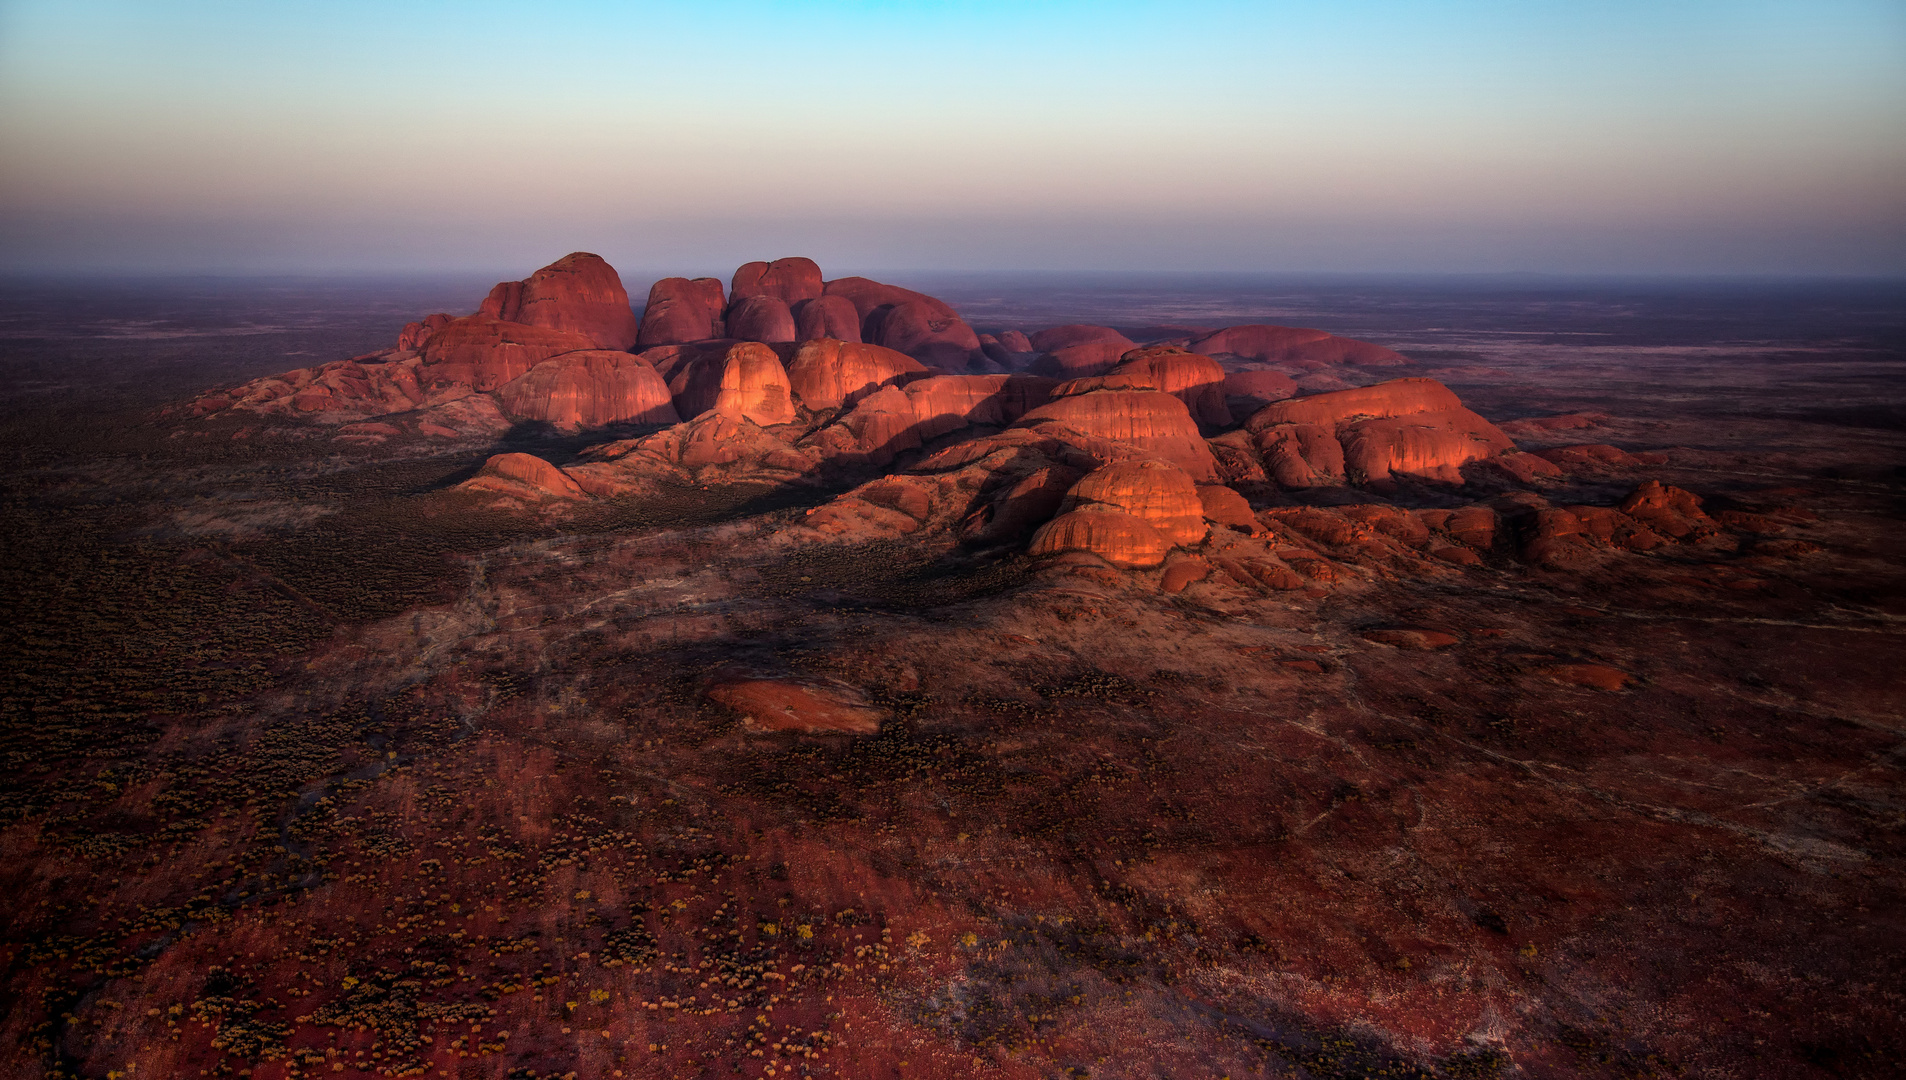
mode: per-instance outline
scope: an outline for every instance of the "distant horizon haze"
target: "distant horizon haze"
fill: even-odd
[[[1906,6],[1884,0],[1621,0],[1595,5],[1477,0],[1304,3],[853,2],[563,3],[531,9],[492,3],[0,0],[0,273],[45,274],[524,274],[571,250],[595,251],[633,276],[663,267],[723,275],[750,259],[806,254],[831,275],[905,266],[909,273],[1299,273],[1887,277],[1906,274]]]

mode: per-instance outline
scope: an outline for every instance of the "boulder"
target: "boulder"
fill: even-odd
[[[726,335],[735,339],[768,343],[792,342],[797,339],[796,324],[787,302],[774,295],[756,294],[738,300],[729,307],[724,324]]]
[[[612,266],[595,254],[575,252],[539,270],[523,281],[499,283],[485,300],[478,313],[497,320],[559,330],[589,338],[596,348],[625,351],[637,343],[638,323],[621,280]]]
[[[459,485],[460,489],[501,494],[528,501],[540,501],[548,499],[579,499],[587,497],[587,493],[560,468],[540,458],[524,453],[506,453],[490,457],[475,476]]]
[[[517,418],[543,421],[568,431],[619,423],[672,424],[679,421],[668,386],[648,362],[625,352],[590,350],[564,354],[541,363],[497,390],[497,399],[506,413]]]
[[[788,306],[822,296],[824,286],[820,268],[813,260],[800,257],[788,257],[769,262],[751,262],[739,267],[732,278],[729,302],[736,303],[753,296],[768,296],[778,299]]]
[[[799,301],[792,306],[796,329],[796,340],[805,341],[827,338],[853,343],[862,342],[860,318],[852,303],[844,296],[834,295]]]
[[[804,341],[795,351],[787,366],[790,389],[797,401],[808,409],[820,411],[852,404],[880,387],[900,381],[909,376],[926,375],[927,368],[906,354],[880,346],[822,338]]]
[[[723,298],[721,282],[713,278],[688,279],[676,277],[659,280],[652,285],[639,326],[637,344],[647,346],[688,343],[722,337],[724,333],[722,324]]]

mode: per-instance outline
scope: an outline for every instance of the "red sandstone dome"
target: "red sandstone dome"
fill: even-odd
[[[1269,474],[1285,487],[1306,487],[1349,479],[1360,482],[1388,480],[1393,473],[1412,474],[1451,483],[1462,483],[1459,466],[1514,450],[1512,441],[1488,421],[1462,406],[1457,396],[1435,380],[1411,377],[1365,387],[1276,402],[1254,413],[1246,423]]]
[[[1374,344],[1338,337],[1316,329],[1260,324],[1227,327],[1193,338],[1188,346],[1192,351],[1210,356],[1227,356],[1245,360],[1305,365],[1352,364],[1375,366],[1394,366],[1409,362],[1401,354]]]
[[[1048,352],[1088,344],[1115,344],[1121,347],[1121,353],[1135,348],[1136,344],[1119,331],[1109,327],[1086,324],[1071,324],[1040,330],[1030,336],[1029,342],[1032,349],[1042,352]]]
[[[1117,567],[1135,569],[1154,567],[1162,563],[1172,544],[1164,535],[1142,518],[1102,507],[1092,506],[1060,515],[1038,530],[1029,546],[1029,553],[1036,556],[1080,552],[1090,553]]]
[[[418,374],[425,384],[433,387],[458,386],[485,393],[521,376],[546,359],[565,353],[597,349],[595,341],[579,334],[549,328],[502,321],[479,315],[452,321],[426,339],[422,348],[423,367]]]
[[[1238,406],[1247,415],[1268,404],[1295,396],[1299,390],[1295,382],[1289,375],[1273,370],[1260,369],[1227,373],[1224,378],[1223,391],[1228,403]]]
[[[638,324],[625,289],[615,269],[597,255],[577,251],[541,269],[522,281],[498,283],[482,304],[478,313],[495,319],[575,333],[590,339],[598,349],[627,350],[637,342]]]
[[[796,341],[808,341],[826,338],[855,343],[862,342],[860,317],[852,302],[843,296],[834,295],[799,301],[792,306],[796,327]]]
[[[979,348],[978,337],[970,327],[957,317],[940,314],[938,302],[906,301],[874,310],[863,323],[865,338],[888,348],[903,352],[944,368],[961,369]]]
[[[745,264],[736,270],[731,282],[730,302],[735,303],[753,296],[768,296],[778,299],[788,306],[822,296],[824,287],[821,270],[813,260],[801,257],[788,257],[769,262],[753,262]]]
[[[798,418],[790,395],[788,374],[773,350],[757,342],[736,343],[720,350],[700,354],[677,369],[669,381],[677,413],[690,419],[712,409],[729,418],[747,419],[762,427],[794,422]]]
[[[1203,504],[1192,478],[1180,468],[1160,461],[1138,460],[1107,465],[1088,474],[1070,489],[1061,508],[1063,513],[1094,507],[1108,508],[1143,519],[1173,544],[1189,545],[1201,542],[1208,532]]]
[[[1143,381],[1144,385],[1176,396],[1185,403],[1189,412],[1200,424],[1215,427],[1228,426],[1232,419],[1225,400],[1225,372],[1212,358],[1173,347],[1151,347],[1128,352],[1109,374],[1114,377],[1122,376]]]
[[[585,498],[587,493],[560,468],[540,458],[524,453],[506,453],[490,457],[476,475],[458,486],[466,490],[492,492],[530,501],[552,498],[570,499]]]
[[[676,277],[658,280],[651,288],[639,327],[637,344],[644,346],[679,344],[724,337],[722,322],[723,298],[721,282],[713,278],[688,279]]]
[[[1016,426],[1056,423],[1088,435],[1125,442],[1181,467],[1196,480],[1215,479],[1217,472],[1215,460],[1182,400],[1157,390],[1100,390],[1066,395],[1064,383],[1054,389],[1053,400],[1021,417]]]
[[[852,404],[881,386],[913,374],[924,375],[928,369],[906,354],[878,346],[823,338],[804,341],[796,350],[787,367],[790,389],[799,403],[812,410],[830,409]]]
[[[738,339],[768,343],[792,342],[798,338],[795,321],[787,303],[777,296],[757,294],[741,299],[730,306],[724,323],[727,336]]]
[[[672,424],[679,421],[666,384],[649,363],[628,353],[599,350],[570,352],[543,362],[496,391],[499,403],[510,416],[547,422],[560,429],[573,430],[618,423]]]

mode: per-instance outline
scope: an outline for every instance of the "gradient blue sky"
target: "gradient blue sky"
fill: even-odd
[[[744,259],[808,253],[828,268],[1763,273],[1906,273],[1906,4],[1896,0],[1475,0],[1471,2],[807,2],[549,3],[0,0],[0,267],[18,270],[525,270],[574,248],[598,251],[626,269],[724,271]]]

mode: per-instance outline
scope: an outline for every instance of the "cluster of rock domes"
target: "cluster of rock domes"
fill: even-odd
[[[495,433],[529,420],[572,431],[633,424],[638,429],[590,447],[565,467],[522,453],[496,455],[465,487],[526,503],[636,495],[675,485],[868,481],[810,513],[807,525],[825,535],[865,537],[944,529],[978,545],[1028,542],[1031,553],[1126,569],[1164,568],[1163,583],[1180,587],[1216,570],[1260,588],[1295,588],[1334,576],[1331,541],[1384,548],[1384,557],[1446,568],[1477,561],[1499,535],[1492,508],[1389,513],[1382,507],[1290,512],[1252,509],[1293,490],[1353,484],[1383,490],[1403,480],[1458,486],[1475,467],[1528,484],[1571,467],[1567,454],[1529,455],[1435,380],[1408,377],[1357,387],[1319,372],[1406,364],[1394,351],[1310,329],[1262,325],[1206,329],[1155,327],[1140,340],[1109,327],[1078,325],[980,335],[937,298],[858,277],[827,280],[807,258],[745,264],[726,290],[713,278],[656,281],[638,317],[616,272],[599,257],[577,252],[518,282],[499,283],[472,316],[434,315],[405,327],[392,350],[263,379],[197,400],[193,411],[299,415],[331,424],[342,438]],[[1599,539],[1637,550],[1662,533],[1669,512],[1691,521],[1682,498],[1652,494],[1607,515],[1523,506],[1539,561],[1552,561]],[[1613,448],[1575,448],[1599,465]]]

